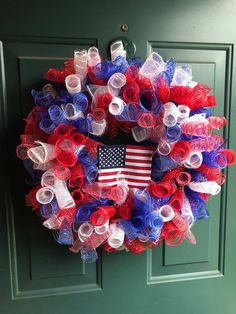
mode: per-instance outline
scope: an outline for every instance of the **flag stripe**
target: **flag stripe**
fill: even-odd
[[[128,186],[132,186],[133,188],[136,187],[144,187],[148,186],[149,183],[147,182],[148,183],[143,183],[130,181],[126,183],[128,183]],[[115,186],[117,185],[117,181],[112,181],[114,182],[110,182],[106,183],[106,185],[111,186]]]
[[[122,173],[122,174],[117,173],[117,174],[112,175],[108,174],[110,175],[100,177],[100,181],[103,180],[108,180],[116,178],[128,178],[139,179],[143,181],[145,181],[150,180],[150,176],[139,176],[130,174],[126,174]]]
[[[147,154],[153,153],[153,150],[148,150],[134,149],[128,149],[127,147],[126,152],[132,153],[130,152],[134,153],[138,153]]]
[[[148,167],[149,164],[150,166],[151,168],[151,162],[148,161],[143,163],[139,162],[134,161],[136,162],[134,162],[132,159],[128,159],[125,161],[125,165],[131,166],[135,164],[135,166],[144,167]]]
[[[126,156],[126,160],[129,158],[135,160],[152,160],[152,157],[151,157],[144,155],[139,154],[137,157],[136,154],[126,154],[127,158]]]
[[[121,168],[105,169],[99,170],[99,174],[102,175],[104,173],[112,173],[117,171],[118,172],[131,172],[138,173],[151,174],[151,172],[150,168],[144,169],[140,169],[140,167],[136,167],[132,166],[132,167],[125,168]]]
[[[100,177],[105,177],[109,176],[122,175],[132,175],[137,177],[138,174],[139,177],[146,178],[144,177],[150,178],[150,173],[138,173],[136,170],[135,172],[129,171],[124,171],[120,172],[114,172],[104,173],[100,173]]]

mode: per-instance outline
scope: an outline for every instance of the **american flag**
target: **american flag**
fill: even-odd
[[[151,176],[152,156],[154,151],[153,147],[142,146],[128,145],[113,145],[109,146],[99,146],[98,151],[98,156],[99,170],[98,181],[105,184],[112,186],[117,185],[119,181],[125,180],[130,188],[142,188],[148,186]]]

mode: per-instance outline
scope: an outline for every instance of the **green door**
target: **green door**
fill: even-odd
[[[73,314],[77,313],[118,314],[152,314],[156,313],[199,314],[234,314],[236,310],[236,255],[235,251],[236,233],[235,189],[236,183],[235,166],[228,171],[228,181],[220,195],[211,199],[209,206],[211,217],[210,221],[201,221],[193,228],[199,242],[195,246],[185,243],[179,247],[161,247],[137,256],[124,252],[109,254],[101,251],[99,260],[96,264],[86,265],[82,264],[79,255],[73,254],[53,240],[52,233],[41,226],[34,213],[24,205],[24,195],[27,189],[23,181],[24,175],[21,162],[16,159],[15,150],[23,124],[22,119],[32,107],[31,88],[42,85],[42,75],[50,67],[60,67],[65,59],[72,57],[74,49],[82,49],[96,44],[104,55],[108,53],[109,42],[118,36],[126,35],[137,45],[137,55],[144,58],[152,51],[157,51],[166,59],[173,57],[180,63],[190,63],[193,67],[194,79],[212,87],[218,99],[217,115],[226,115],[229,123],[224,135],[231,147],[236,149],[236,70],[235,66],[236,22],[235,16],[236,4],[234,0],[198,0],[163,1],[159,0],[134,1],[130,0],[110,1],[103,0],[97,1],[65,0],[51,1],[22,1],[1,1],[0,22],[0,59],[1,155],[4,159],[1,163],[2,192],[0,217],[0,313],[5,314]],[[128,24],[128,32],[122,33],[121,24]]]

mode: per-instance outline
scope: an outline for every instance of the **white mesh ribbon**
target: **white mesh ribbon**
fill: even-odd
[[[221,190],[221,186],[219,185],[214,181],[209,181],[205,182],[190,182],[188,185],[188,187],[192,190],[196,192],[209,194],[214,195],[215,195],[219,194]]]
[[[106,127],[107,124],[105,119],[103,119],[98,121],[96,120],[92,120],[91,127],[92,127],[92,131],[90,133],[96,136],[102,136],[100,135],[104,134]]]
[[[54,196],[55,196],[54,191],[52,188],[48,187],[43,187],[39,189],[36,194],[36,200],[41,204],[48,204],[53,200]]]
[[[65,80],[65,84],[68,92],[72,95],[74,95],[80,92],[81,90],[81,82],[80,77],[76,74],[70,74],[72,75],[68,75]]]
[[[172,207],[168,205],[163,205],[165,206],[160,207],[159,212],[159,214],[162,218],[164,222],[171,221],[174,217],[174,211]]]
[[[136,142],[140,142],[145,140],[149,138],[150,138],[151,133],[151,129],[146,129],[139,127],[136,126],[132,128],[131,131],[133,137]]]
[[[57,178],[54,174],[52,169],[48,169],[42,176],[41,181],[41,185],[49,188],[54,191],[55,196],[59,207],[61,209],[65,209],[70,208],[75,206],[75,203],[67,187],[66,182]]]
[[[108,244],[113,248],[118,248],[122,246],[124,242],[124,240],[125,234],[123,229],[116,223],[112,224],[111,223],[110,228],[111,234],[108,239]]]
[[[165,70],[165,63],[161,56],[157,53],[156,52],[152,52],[152,53],[146,60],[142,66],[139,71],[140,74],[152,80],[152,79]]]
[[[50,162],[43,163],[37,164],[39,163],[34,163],[33,165],[33,169],[37,170],[46,171],[51,168],[55,165],[55,162],[53,161],[48,161]]]
[[[34,163],[39,164],[43,164],[52,160],[56,158],[55,154],[54,145],[48,144],[49,143],[44,143],[40,141],[35,141],[36,145],[37,144],[39,145],[32,148],[30,148],[27,152],[28,156]]]
[[[177,107],[174,103],[170,102],[164,104],[164,113],[163,122],[167,127],[171,127],[175,125],[177,123],[179,115],[179,111]]]
[[[100,234],[104,234],[109,231],[109,220],[107,220],[105,224],[101,226],[95,226],[95,233]]]
[[[119,115],[121,114],[123,110],[125,105],[126,105],[124,101],[120,98],[118,97],[114,97],[112,101],[109,106],[109,111],[111,114],[117,116],[115,115]]]
[[[88,65],[92,67],[93,67],[100,63],[101,61],[101,60],[98,49],[95,47],[90,47],[88,50]]]
[[[109,79],[107,84],[108,88],[108,91],[114,96],[118,96],[121,88],[125,85],[126,81],[126,78],[124,74],[117,72],[119,73],[114,73]]]
[[[111,60],[113,61],[119,56],[126,58],[126,52],[124,48],[123,43],[122,41],[115,41],[115,42],[111,44],[110,48]]]
[[[169,142],[166,140],[161,140],[158,145],[157,150],[159,154],[165,156],[169,155],[175,143],[176,142]]]
[[[66,103],[68,104],[62,104],[61,107],[64,113],[66,119],[69,120],[75,120],[81,117],[82,119],[84,116],[83,112],[79,111],[74,104],[70,103]]]
[[[190,229],[191,227],[194,223],[194,217],[192,212],[190,203],[186,195],[185,194],[184,192],[183,195],[183,203],[182,207],[181,212],[182,217],[186,220],[189,226]]]
[[[88,55],[87,50],[83,50],[79,51],[77,50],[75,51],[74,52],[74,66],[75,72],[79,77],[81,81],[82,83],[86,77],[87,73],[87,69]]]
[[[185,159],[183,163],[186,168],[190,168],[195,169],[200,167],[202,163],[203,159],[202,153],[198,152],[193,152],[191,153],[190,153],[186,159]]]
[[[190,113],[190,108],[184,105],[178,105],[177,108],[179,112],[178,117],[178,122],[184,121],[183,120],[188,118]]]
[[[172,78],[171,86],[181,86],[179,85],[185,86],[189,84],[191,82],[192,78],[192,72],[190,68],[188,69],[191,71],[187,71],[182,67],[177,67],[174,73],[173,80]]]
[[[94,230],[94,226],[90,223],[89,222],[85,222],[81,224],[78,230],[78,235],[80,240],[83,242],[92,234]]]

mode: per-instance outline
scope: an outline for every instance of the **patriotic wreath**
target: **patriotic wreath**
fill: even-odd
[[[65,62],[61,70],[50,68],[43,77],[48,81],[41,91],[31,90],[35,105],[26,119],[26,125],[16,152],[31,176],[27,183],[35,186],[26,196],[26,204],[32,207],[47,228],[52,229],[57,243],[68,245],[71,252],[80,252],[83,262],[95,262],[98,257],[96,249],[102,245],[107,252],[122,250],[138,253],[157,246],[164,240],[166,244],[172,246],[181,244],[185,240],[195,244],[196,240],[191,229],[196,220],[208,218],[209,214],[206,207],[209,196],[218,194],[225,179],[222,169],[234,163],[235,157],[233,150],[224,148],[224,138],[211,132],[226,126],[226,117],[213,117],[211,107],[216,106],[216,99],[210,92],[210,88],[192,80],[191,65],[178,66],[172,58],[165,62],[159,54],[153,51],[143,64],[139,58],[126,59],[126,52],[121,41],[116,41],[111,47],[111,61],[102,59],[96,47],[74,52],[74,58]]]

